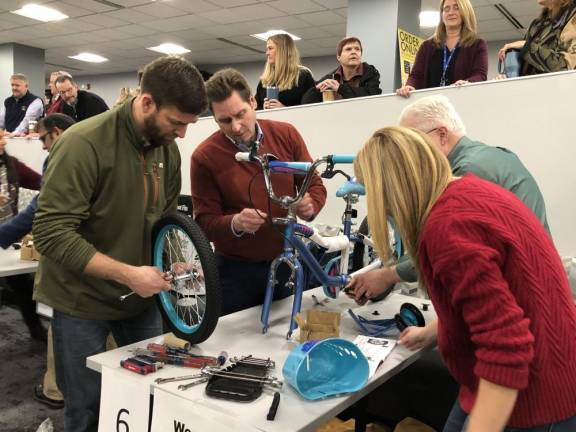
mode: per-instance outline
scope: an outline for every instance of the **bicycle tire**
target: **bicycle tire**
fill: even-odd
[[[173,270],[174,263],[189,267],[186,272],[190,280],[172,281],[170,290],[162,292],[155,296],[158,307],[166,324],[175,335],[193,344],[198,344],[208,339],[215,329],[221,312],[221,292],[218,272],[214,253],[208,240],[199,226],[190,218],[184,215],[175,213],[164,216],[156,223],[153,229],[152,263],[163,272]],[[176,246],[172,244],[174,239],[179,241]],[[178,255],[173,258],[178,261],[173,262],[172,255]],[[180,239],[189,243],[181,244]]]

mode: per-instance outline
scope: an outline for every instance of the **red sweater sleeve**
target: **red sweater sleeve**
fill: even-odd
[[[428,229],[421,245],[421,254],[423,269],[427,264],[431,269],[431,276],[443,292],[435,293],[443,298],[451,311],[460,314],[470,336],[476,360],[474,371],[476,376],[506,387],[520,389],[527,387],[529,375],[529,366],[534,356],[534,338],[529,327],[530,321],[525,315],[509,288],[508,283],[500,269],[504,267],[503,259],[504,247],[495,236],[488,234],[483,223],[477,221],[472,217],[442,213],[443,222],[434,224],[434,230]],[[444,328],[447,333],[467,331],[465,329]],[[449,323],[444,322],[440,312],[439,320],[447,328]]]
[[[191,190],[194,214],[197,222],[201,226],[209,240],[213,242],[223,242],[232,240],[234,236],[231,230],[231,221],[234,215],[224,215],[222,210],[223,204],[221,193],[214,177],[214,174],[208,161],[204,160],[204,153],[194,152],[191,158],[190,172],[191,184]]]
[[[17,159],[13,158],[17,173],[18,177],[19,185],[24,188],[34,190],[40,190],[42,176],[35,171]]]

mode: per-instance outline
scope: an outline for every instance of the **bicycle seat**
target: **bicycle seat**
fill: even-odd
[[[343,185],[339,187],[335,195],[340,198],[346,197],[350,195],[354,195],[363,196],[365,195],[365,189],[363,185],[357,182],[355,177],[352,177],[350,180],[346,181]]]

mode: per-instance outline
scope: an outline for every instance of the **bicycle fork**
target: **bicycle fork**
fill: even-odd
[[[261,315],[262,333],[266,333],[269,327],[269,316],[270,310],[274,296],[275,287],[278,281],[276,277],[279,265],[283,263],[289,266],[291,273],[285,285],[293,292],[294,296],[289,329],[287,339],[291,337],[293,331],[297,325],[294,318],[300,311],[301,307],[303,289],[304,285],[304,276],[301,264],[292,252],[288,252],[282,256],[277,258],[271,263],[264,302]]]

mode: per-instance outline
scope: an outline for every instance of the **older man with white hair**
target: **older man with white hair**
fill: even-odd
[[[399,122],[401,126],[418,129],[426,134],[448,159],[455,176],[464,176],[467,172],[494,183],[512,192],[533,211],[545,227],[549,231],[544,200],[536,181],[514,152],[501,147],[493,147],[471,139],[466,136],[466,129],[456,110],[447,97],[439,94],[423,98],[408,106],[402,111]],[[357,301],[361,302],[379,297],[389,292],[395,283],[403,281],[412,282],[416,281],[416,275],[410,259],[404,258],[398,265],[381,269],[354,277],[350,283]]]

